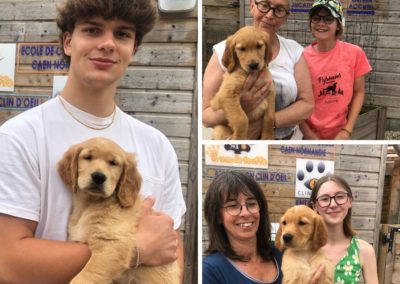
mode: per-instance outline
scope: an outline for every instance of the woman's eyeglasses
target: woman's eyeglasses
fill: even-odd
[[[330,15],[322,16],[315,15],[311,17],[311,22],[315,24],[318,24],[321,20],[322,19],[325,24],[330,24],[334,22],[335,20],[335,18],[334,17]]]
[[[268,14],[267,13],[271,10],[273,11],[273,15],[278,18],[282,18],[289,14],[289,12],[282,6],[273,7],[266,1],[258,1],[260,2],[255,2],[256,5],[258,10],[262,13]]]
[[[248,212],[252,213],[253,214],[258,213],[260,210],[259,203],[255,200],[253,201],[248,201],[243,204],[236,203],[234,204],[230,204],[224,207],[224,208],[229,215],[234,216],[238,216],[241,212],[243,207],[245,206]]]
[[[334,199],[336,203],[336,204],[341,205],[345,204],[348,200],[349,196],[349,194],[345,192],[339,192],[332,196],[327,195],[323,195],[317,198],[316,199],[317,202],[319,206],[323,208],[328,207],[330,206],[332,199]]]

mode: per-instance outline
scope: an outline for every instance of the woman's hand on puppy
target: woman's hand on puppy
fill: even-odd
[[[154,198],[149,197],[143,201],[141,209],[139,223],[137,229],[137,246],[139,250],[139,263],[144,265],[155,266],[170,263],[178,258],[178,233],[174,230],[172,218],[165,214],[159,213],[155,213],[151,210],[155,202]],[[132,266],[135,266],[136,260],[135,258],[132,262]]]
[[[269,82],[266,84],[261,85],[256,83],[259,79],[263,77],[266,71],[262,70],[261,72],[256,72],[250,73],[247,77],[245,82],[243,86],[241,97],[241,105],[244,111],[248,112],[256,108],[262,101],[268,93],[268,88],[272,82]]]
[[[260,84],[256,82],[264,76],[265,70],[258,72],[250,73],[246,79],[242,89],[241,100],[241,105],[244,111],[248,112],[256,108],[265,98],[269,94],[268,90],[272,81],[265,84]],[[247,136],[251,140],[255,140],[260,138],[262,126],[262,119],[257,121],[253,121],[249,123],[249,128]]]

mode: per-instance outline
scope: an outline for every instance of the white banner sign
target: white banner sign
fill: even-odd
[[[231,167],[254,168],[261,168],[265,169],[268,168],[268,145],[235,144],[227,144],[223,145],[205,145],[205,161],[206,165],[228,166]]]

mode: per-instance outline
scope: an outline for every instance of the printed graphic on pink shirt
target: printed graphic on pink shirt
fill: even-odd
[[[342,74],[338,73],[332,76],[328,75],[326,76],[322,76],[318,77],[318,81],[321,85],[322,87],[319,92],[319,97],[324,96],[332,96],[332,97],[340,95],[343,96],[343,91],[338,84],[337,79],[341,78],[341,75]]]
[[[332,139],[341,128],[346,123],[347,119],[348,106],[352,97],[353,81],[345,78],[351,78],[351,68],[346,63],[339,66],[333,62],[331,62],[329,70],[324,70],[320,68],[313,78],[313,86],[315,102],[316,102],[314,112],[309,120],[313,125],[314,131],[323,139]]]

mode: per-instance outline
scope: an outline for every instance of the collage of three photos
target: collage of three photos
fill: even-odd
[[[250,284],[255,283],[383,283],[400,283],[400,154],[399,77],[400,47],[398,30],[400,3],[387,0],[27,0],[0,0],[0,63],[0,228],[0,279],[0,283],[158,283]]]

